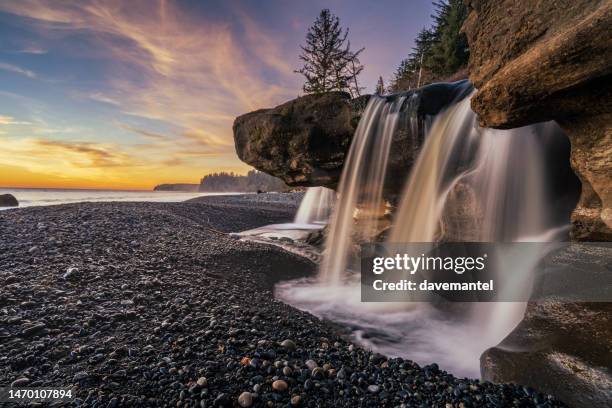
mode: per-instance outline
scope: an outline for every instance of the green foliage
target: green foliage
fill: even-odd
[[[302,52],[299,57],[304,63],[303,67],[295,71],[305,76],[305,82],[303,86],[303,92],[318,94],[333,91],[347,91],[354,97],[359,96],[363,88],[359,86],[358,76],[364,68],[358,59],[359,55],[364,49],[362,48],[355,52],[351,51],[348,36],[349,31],[341,28],[339,18],[331,13],[329,9],[323,9],[314,23],[309,29],[306,35],[306,44],[301,46]]]
[[[248,172],[246,176],[236,174],[232,172],[224,172],[212,173],[204,176],[201,180],[199,191],[222,192],[246,192],[269,191],[287,191],[289,187],[280,179],[259,171],[253,170]]]
[[[445,0],[432,3],[435,7],[435,13],[432,17],[434,22],[432,27],[422,29],[417,36],[412,53],[405,59],[401,63],[394,75],[390,90],[395,91],[410,89],[447,78],[467,66],[469,51],[465,34],[461,32],[461,28],[467,16],[467,9],[462,0]]]

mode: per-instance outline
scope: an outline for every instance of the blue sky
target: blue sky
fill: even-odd
[[[240,162],[234,152],[231,128],[234,117],[255,109],[273,106],[301,94],[302,77],[292,71],[299,67],[299,48],[307,29],[322,8],[329,8],[350,31],[349,37],[353,48],[366,47],[361,59],[366,67],[360,80],[370,93],[380,75],[389,79],[399,63],[411,50],[417,31],[431,24],[431,1],[264,1],[88,1],[0,0],[0,140],[4,148],[0,153],[0,186],[31,187],[149,188],[163,182],[197,182],[203,174],[214,171],[246,172],[249,167]]]

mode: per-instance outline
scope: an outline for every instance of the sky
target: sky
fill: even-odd
[[[300,65],[298,56],[307,30],[322,8],[329,8],[350,31],[349,38],[353,49],[365,47],[360,59],[366,67],[359,80],[372,93],[380,75],[387,81],[402,59],[409,54],[418,30],[431,24],[432,5],[430,0],[326,0],[243,0],[191,1],[153,0],[0,0],[0,187],[150,189],[160,183],[197,183],[204,174],[217,171],[247,172],[251,168],[238,159],[233,146],[232,125],[234,117],[253,110],[275,106],[302,93],[303,78],[294,72]]]

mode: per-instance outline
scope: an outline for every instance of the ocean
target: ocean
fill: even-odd
[[[230,195],[239,193],[184,192],[148,191],[102,190],[84,189],[32,189],[10,188],[0,188],[0,194],[11,194],[15,196],[19,202],[19,208],[24,207],[54,205],[82,202],[108,202],[112,201],[131,202],[180,202],[196,197],[216,195]],[[0,210],[11,208],[6,208],[0,207]]]

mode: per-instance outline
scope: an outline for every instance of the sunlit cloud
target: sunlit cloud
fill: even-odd
[[[55,1],[24,0],[19,2],[2,2],[0,10],[28,18],[38,29],[59,35],[86,34],[89,41],[95,41],[95,46],[89,47],[96,57],[104,56],[114,62],[116,73],[110,72],[104,88],[84,95],[89,99],[116,107],[124,114],[165,123],[178,131],[165,135],[156,130],[122,124],[118,126],[150,141],[137,147],[141,151],[154,152],[160,163],[178,166],[197,159],[206,160],[223,157],[236,168],[247,168],[236,159],[231,130],[234,117],[250,110],[272,106],[297,95],[299,81],[283,54],[283,39],[266,31],[239,9],[235,9],[236,18],[220,21],[200,15],[196,18],[186,9],[173,2],[129,1]],[[64,145],[53,144],[54,149],[81,156],[76,162],[94,165],[119,162],[92,147],[68,143]]]
[[[90,99],[100,102],[101,102],[117,106],[119,106],[121,103],[117,100],[98,92],[94,93],[92,93],[88,95]]]
[[[119,128],[133,132],[147,139],[155,141],[167,141],[171,139],[168,136],[158,133],[141,129],[137,127],[124,123],[118,123],[116,124]]]
[[[107,144],[92,143],[75,141],[65,141],[36,138],[24,138],[26,139],[13,140],[9,143],[5,143],[5,152],[11,152],[3,158],[3,162],[9,164],[23,164],[25,159],[28,164],[37,162],[43,166],[34,165],[33,167],[47,169],[49,162],[56,162],[72,168],[98,168],[128,166],[134,165],[134,160],[124,153],[115,150],[114,146]]]
[[[27,47],[16,52],[23,54],[42,55],[48,53],[48,50],[39,47],[34,46],[28,47]]]
[[[30,125],[33,123],[26,121],[20,121],[10,116],[0,115],[0,125]]]
[[[15,65],[6,63],[0,62],[0,70],[2,70],[14,73],[25,76],[29,78],[35,78],[38,76],[33,71],[25,69]]]

